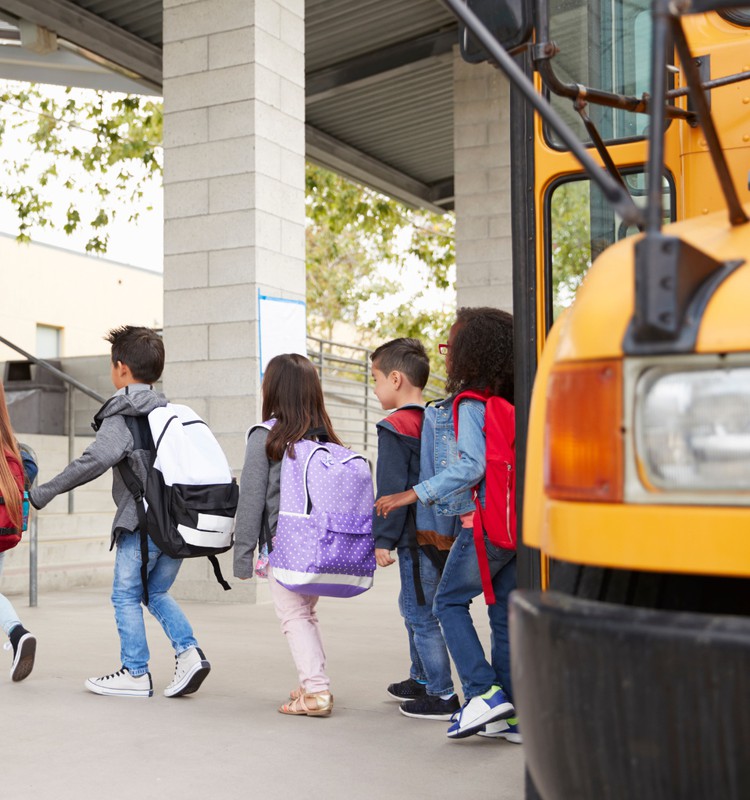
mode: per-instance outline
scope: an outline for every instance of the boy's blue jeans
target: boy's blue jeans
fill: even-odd
[[[426,690],[429,695],[436,696],[450,694],[454,692],[448,653],[438,622],[432,611],[435,594],[440,581],[440,573],[425,554],[418,549],[420,580],[425,598],[425,605],[418,605],[414,580],[412,555],[408,547],[399,547],[397,551],[401,582],[401,589],[399,597],[399,607],[408,633],[411,661],[410,678],[426,683]]]
[[[487,607],[491,631],[491,665],[487,661],[469,611],[471,601],[483,593],[472,528],[463,528],[452,547],[434,600],[433,611],[440,622],[445,640],[461,681],[465,701],[488,691],[493,684],[500,684],[512,703],[512,689],[508,627],[508,596],[516,586],[516,567],[515,552],[496,547],[485,540],[496,603]]]
[[[141,572],[140,536],[138,532],[124,532],[118,537],[117,542],[112,599],[121,646],[121,663],[134,677],[148,672],[149,652],[141,603],[143,591]],[[148,538],[148,572],[149,612],[158,620],[178,655],[197,644],[190,624],[177,602],[167,594],[180,570],[181,562],[166,555]]]

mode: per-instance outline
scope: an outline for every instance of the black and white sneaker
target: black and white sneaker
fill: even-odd
[[[196,692],[210,671],[211,666],[201,649],[194,646],[176,656],[175,673],[173,679],[164,691],[164,696],[169,697],[180,696]]]
[[[400,701],[416,699],[426,695],[426,685],[410,678],[400,682],[391,684],[387,688],[388,694],[395,699]]]
[[[400,712],[406,716],[416,718],[439,720],[447,721],[460,709],[460,705],[457,695],[453,694],[449,699],[445,700],[438,696],[425,695],[423,697],[408,701],[402,703],[399,707]]]
[[[139,676],[132,676],[127,668],[123,667],[116,672],[106,676],[88,678],[85,682],[85,688],[96,694],[110,696],[149,697],[153,696],[153,690],[151,676],[149,672]]]
[[[34,664],[36,648],[36,638],[20,625],[16,625],[9,634],[9,642],[4,647],[13,650],[13,660],[10,671],[10,677],[12,681],[17,682],[24,680],[32,671]]]

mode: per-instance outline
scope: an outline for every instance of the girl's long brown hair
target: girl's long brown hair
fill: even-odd
[[[6,402],[4,389],[0,381],[0,495],[3,499],[13,527],[20,530],[22,526],[22,504],[18,485],[7,461],[6,455],[13,455],[21,465],[22,463],[21,457],[11,425]]]
[[[264,374],[262,386],[262,416],[264,420],[275,419],[276,423],[269,433],[265,450],[270,459],[281,460],[285,452],[294,458],[294,444],[302,440],[314,429],[324,429],[329,442],[341,444],[334,431],[324,405],[323,393],[316,369],[310,360],[299,354],[283,354],[270,359]]]

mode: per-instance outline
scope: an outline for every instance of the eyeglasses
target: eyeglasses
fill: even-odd
[[[448,354],[450,348],[449,344],[442,343],[438,345],[438,348],[439,354],[444,356]]]

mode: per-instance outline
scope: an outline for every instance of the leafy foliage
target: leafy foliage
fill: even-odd
[[[328,170],[308,163],[306,172],[307,194],[307,262],[309,326],[314,328],[325,338],[331,339],[336,321],[346,322],[362,330],[370,330],[378,342],[399,336],[414,336],[422,339],[435,356],[437,343],[450,325],[453,309],[435,308],[425,311],[419,308],[428,289],[452,289],[452,268],[455,262],[453,216],[412,209],[369,188],[360,186]],[[407,271],[416,271],[423,288],[395,307],[388,300],[400,294]]]
[[[585,180],[567,182],[559,186],[553,193],[551,203],[552,293],[555,317],[564,308],[570,304],[592,262],[590,221],[590,182]]]
[[[26,145],[20,155],[2,161],[3,180],[0,184],[0,196],[13,204],[19,221],[17,240],[29,242],[34,227],[62,228],[69,235],[83,228],[89,237],[86,247],[88,252],[105,253],[108,241],[107,226],[125,208],[131,220],[138,218],[138,204],[146,182],[162,177],[162,105],[158,100],[134,96],[6,82],[1,95],[0,145],[4,143],[12,131]],[[72,193],[67,209],[56,207],[46,196],[46,189],[54,179]],[[93,213],[82,208],[90,208],[92,196],[96,200]]]
[[[13,134],[24,147],[15,148],[16,157],[3,159],[0,197],[12,203],[18,219],[18,240],[29,242],[35,229],[46,227],[59,228],[70,234],[87,231],[86,251],[105,254],[108,244],[107,227],[118,214],[127,213],[135,221],[147,182],[162,180],[162,102],[152,98],[6,82],[0,97],[0,145]],[[336,321],[352,324],[364,338],[380,341],[398,336],[418,336],[435,347],[451,323],[452,309],[419,310],[428,289],[451,290],[454,255],[454,218],[414,209],[317,166],[307,164],[306,189],[307,297],[310,327],[330,340]],[[404,299],[403,284],[408,272],[417,273],[424,288]],[[68,189],[69,199],[63,204],[49,200],[53,183]]]

